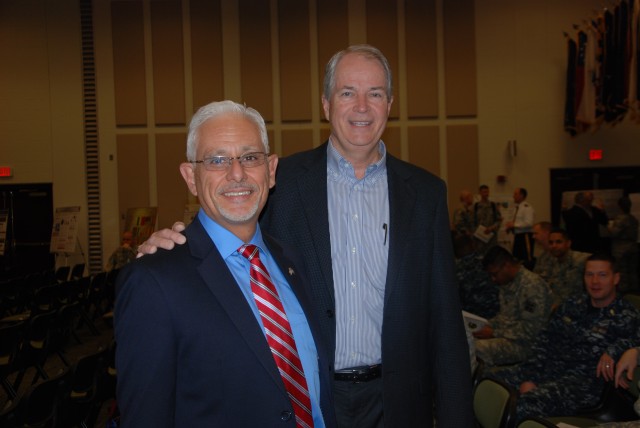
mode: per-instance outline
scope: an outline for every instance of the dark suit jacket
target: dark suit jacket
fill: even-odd
[[[290,401],[263,333],[233,276],[197,218],[186,230],[187,244],[136,260],[122,269],[118,276],[115,321],[118,378],[117,395],[124,428],[163,427],[295,427],[295,419]],[[321,406],[328,427],[335,426],[331,389],[331,376],[328,355],[319,334],[319,329],[303,281],[303,266],[290,261],[296,256],[265,235],[265,241],[288,280],[307,316],[319,355]],[[295,273],[289,276],[290,266]]]
[[[563,218],[567,232],[571,240],[571,248],[576,251],[594,253],[604,250],[600,236],[599,226],[607,224],[608,218],[605,212],[593,206],[592,211],[593,216],[591,216],[581,207],[575,205],[562,213]]]
[[[445,184],[440,179],[421,169],[387,155],[387,167],[390,212],[388,273],[386,280],[382,335],[383,396],[385,427],[431,426],[434,409],[432,403],[435,399],[439,428],[473,427],[470,365],[457,288],[453,271],[454,258],[451,246]],[[298,249],[305,261],[314,302],[318,309],[323,334],[330,346],[330,358],[334,358],[336,337],[334,287],[333,283],[327,200],[327,143],[318,148],[282,159],[279,163],[275,189],[268,202],[261,219],[263,230]]]

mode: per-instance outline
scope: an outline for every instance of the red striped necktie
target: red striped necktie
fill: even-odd
[[[306,380],[290,325],[276,289],[266,268],[259,258],[259,248],[254,245],[244,245],[237,249],[239,253],[250,261],[250,274],[251,288],[265,329],[267,341],[293,406],[296,419],[297,427],[313,427],[310,398]]]

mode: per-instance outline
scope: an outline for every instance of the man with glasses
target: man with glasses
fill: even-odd
[[[476,339],[476,355],[488,366],[514,364],[522,361],[528,356],[531,344],[549,318],[552,299],[551,291],[545,281],[539,276],[523,267],[519,261],[513,257],[509,251],[500,246],[495,246],[488,250],[483,260],[483,266],[495,284],[500,286],[499,298],[500,304],[500,311],[495,317],[490,319],[489,323],[474,333]]]
[[[180,171],[191,193],[198,197],[201,207],[197,216],[184,232],[189,242],[172,252],[162,251],[127,265],[118,276],[116,307],[114,315],[118,374],[117,393],[123,427],[335,427],[328,352],[324,346],[304,281],[303,263],[294,252],[260,231],[258,217],[275,182],[277,155],[270,155],[265,123],[257,111],[228,100],[203,106],[192,118],[187,141],[187,162],[180,164]]]

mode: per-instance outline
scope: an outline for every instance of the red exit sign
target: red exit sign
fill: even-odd
[[[0,177],[11,177],[12,175],[12,168],[8,166],[0,166]]]
[[[603,151],[600,149],[590,149],[589,152],[589,160],[594,161],[603,159]]]

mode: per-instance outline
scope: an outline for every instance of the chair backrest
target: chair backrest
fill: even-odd
[[[75,264],[71,270],[70,277],[68,278],[73,279],[78,279],[82,277],[83,277],[85,268],[85,263],[77,263],[79,264]]]
[[[540,418],[527,418],[518,424],[518,428],[556,428],[557,425],[544,419]]]
[[[484,378],[479,381],[474,391],[473,404],[475,416],[477,421],[482,428],[510,428],[514,426],[515,422],[515,408],[516,398],[515,391],[502,382],[494,379]]]
[[[24,426],[33,427],[54,427],[58,413],[58,407],[62,398],[66,393],[70,376],[69,370],[65,370],[56,376],[48,380],[43,381],[30,388],[21,398],[18,411],[20,419]]]

